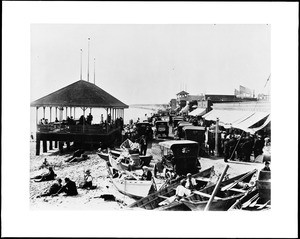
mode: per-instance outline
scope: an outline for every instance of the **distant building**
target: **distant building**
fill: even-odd
[[[234,91],[234,95],[238,98],[254,98],[255,96],[254,90],[252,90],[246,87],[240,85],[239,88],[239,90],[235,89]]]
[[[177,98],[177,102],[178,106],[182,108],[186,106],[188,104],[194,105],[196,104],[195,102],[201,101],[205,98],[203,94],[199,95],[190,95],[188,92],[182,91],[177,94],[176,93]]]
[[[270,100],[270,96],[265,94],[258,94],[257,99],[261,101],[261,100],[265,101],[269,101]]]

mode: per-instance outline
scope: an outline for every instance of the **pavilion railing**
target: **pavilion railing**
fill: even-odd
[[[66,133],[83,134],[81,133],[88,134],[104,134],[109,132],[118,128],[115,124],[105,124],[107,125],[102,124],[98,124],[88,125],[89,124],[83,125],[68,125],[56,123],[48,123],[50,124],[42,125],[37,125],[37,132],[61,133]]]

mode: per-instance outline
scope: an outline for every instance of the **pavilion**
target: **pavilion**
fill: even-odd
[[[52,141],[54,141],[56,147],[58,141],[60,144],[60,148],[62,151],[63,143],[67,143],[68,148],[71,142],[75,142],[95,144],[101,142],[106,145],[109,145],[121,133],[120,120],[124,121],[124,109],[129,107],[128,106],[99,87],[94,84],[83,80],[79,80],[50,94],[32,102],[31,103],[31,107],[36,107],[36,122],[37,126],[36,141],[36,154],[39,155],[40,147],[40,141],[43,141],[43,152],[47,152],[47,141],[49,141],[49,149],[52,149]],[[89,125],[85,123],[80,124],[76,118],[75,111],[76,107],[82,109],[83,115],[85,118],[86,110],[88,109],[92,110],[92,108],[101,108],[106,110],[106,120],[101,124],[93,124]],[[40,124],[39,119],[39,108],[43,109],[43,117],[44,119],[46,110],[49,110],[50,114],[49,124]],[[63,111],[65,110],[66,119],[69,117],[73,117],[75,121],[75,125],[68,125],[66,120],[63,120]],[[54,122],[54,112],[58,122]]]

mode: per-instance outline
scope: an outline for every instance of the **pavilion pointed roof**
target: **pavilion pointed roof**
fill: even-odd
[[[31,106],[34,107],[54,106],[63,107],[61,106],[74,107],[109,108],[128,108],[128,106],[99,87],[92,83],[82,80],[78,81],[60,89],[35,101],[31,102]]]
[[[188,95],[189,93],[185,91],[182,91],[176,94],[177,95]]]

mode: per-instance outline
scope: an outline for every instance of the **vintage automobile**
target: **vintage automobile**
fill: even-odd
[[[169,140],[158,143],[161,148],[162,161],[163,167],[165,167],[173,170],[176,174],[180,176],[189,173],[193,174],[198,172],[202,168],[198,159],[198,149],[199,147],[197,142],[189,140]]]
[[[137,138],[139,138],[143,135],[145,135],[148,140],[152,140],[153,138],[153,132],[152,128],[154,126],[150,123],[148,122],[141,122],[136,124]]]
[[[179,122],[179,123],[176,129],[174,134],[175,136],[175,138],[181,139],[185,137],[184,134],[183,128],[187,126],[192,126],[192,123],[184,121],[183,121]]]
[[[205,153],[205,127],[199,126],[184,126],[183,129],[184,135],[184,139],[198,142],[199,146],[199,156],[207,156]]]
[[[158,134],[161,138],[164,134],[166,138],[167,137],[169,136],[169,125],[167,121],[156,121],[155,124],[156,129],[155,134],[155,136],[158,136]]]
[[[181,116],[177,116],[173,118],[173,128],[176,128],[178,124],[180,121],[184,121],[184,118]]]

